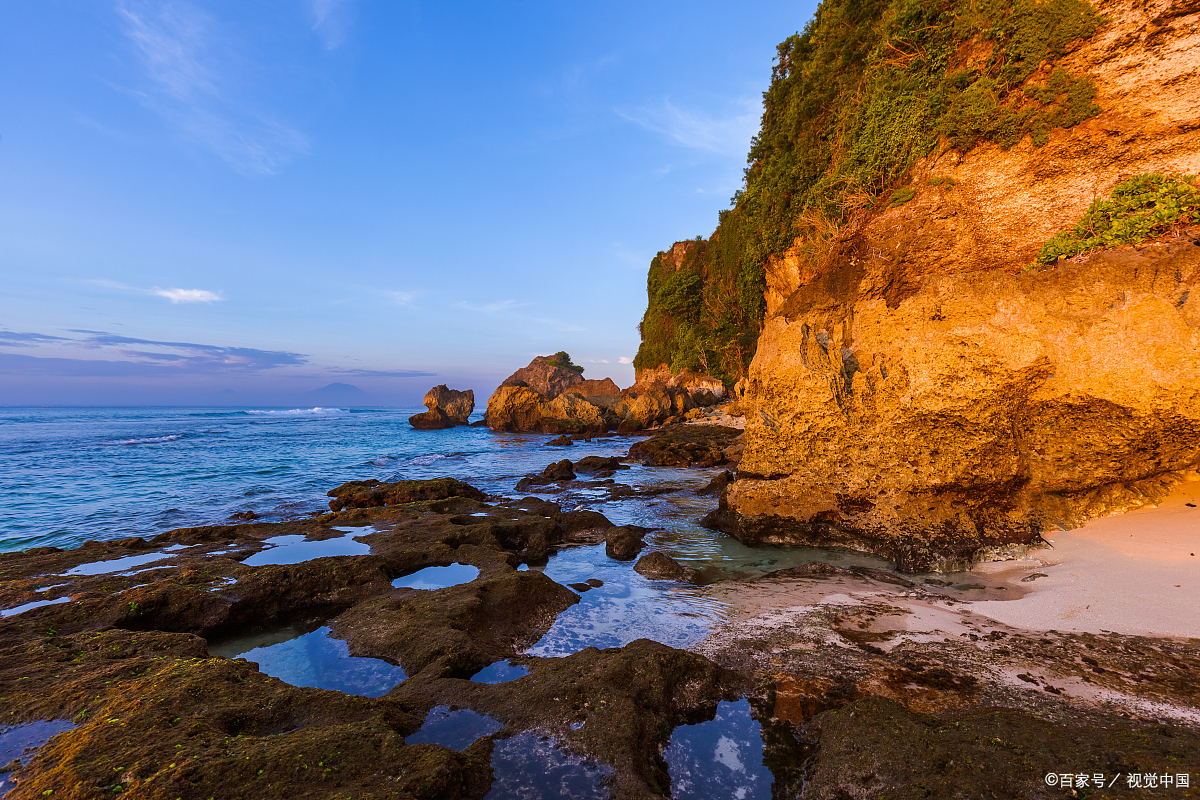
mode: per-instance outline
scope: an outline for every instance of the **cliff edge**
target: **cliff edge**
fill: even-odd
[[[1195,175],[1200,166],[1200,2],[1102,3],[996,4],[985,21],[941,21],[941,66],[932,43],[914,44],[912,6],[824,4],[805,34],[784,42],[743,192],[716,232],[723,237],[731,215],[760,216],[758,254],[762,255],[763,316],[754,354],[738,391],[747,422],[744,460],[712,523],[745,541],[841,545],[884,555],[906,570],[949,568],[1037,543],[1048,524],[1065,525],[1153,501],[1200,464],[1200,236]],[[910,148],[883,166],[852,157],[868,135],[842,121],[793,115],[790,132],[779,133],[779,119],[811,105],[813,59],[855,12],[865,49],[837,63],[843,87],[858,87],[858,105],[904,97],[924,115],[924,139],[897,120],[888,136]],[[817,141],[806,127],[845,135],[842,148],[811,159],[794,151]],[[793,169],[787,203],[763,186],[784,164],[817,169],[806,178]],[[1120,207],[1113,234],[1097,232],[1102,210]],[[1088,245],[1065,250],[1060,232],[1071,231]],[[1019,26],[1040,13],[1043,39]],[[927,79],[905,95],[894,84],[915,77]],[[776,197],[769,215],[746,199]],[[771,226],[784,223],[791,238],[785,248]]]

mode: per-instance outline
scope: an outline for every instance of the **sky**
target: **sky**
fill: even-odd
[[[710,233],[740,182],[778,43],[806,25],[814,2],[626,2],[411,2],[407,0],[30,0],[0,5],[0,405],[295,405],[327,383],[352,384],[378,405],[415,405],[435,383],[475,391],[479,407],[501,380],[535,356],[566,350],[590,377],[631,385],[649,260],[676,241]]]

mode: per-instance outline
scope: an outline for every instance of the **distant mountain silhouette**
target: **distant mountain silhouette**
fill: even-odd
[[[304,397],[319,405],[342,404],[362,404],[370,401],[371,395],[354,385],[342,383],[333,383],[305,393]]]

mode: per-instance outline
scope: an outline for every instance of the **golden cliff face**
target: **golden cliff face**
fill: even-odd
[[[1200,230],[1156,243],[1082,256],[1042,271],[1025,271],[1046,239],[1080,219],[1092,201],[1132,174],[1200,172],[1200,1],[1182,3],[1103,3],[1099,8],[1113,23],[1071,56],[1070,69],[1094,76],[1104,114],[1069,130],[1056,130],[1042,149],[1027,140],[1007,151],[987,145],[965,155],[936,152],[913,170],[913,201],[851,222],[819,258],[800,243],[768,267],[768,315],[746,383],[747,448],[725,504],[737,517],[725,527],[747,541],[838,543],[883,554],[914,570],[986,556],[987,548],[1035,541],[1046,522],[1068,523],[1157,497],[1163,485],[1200,463]]]

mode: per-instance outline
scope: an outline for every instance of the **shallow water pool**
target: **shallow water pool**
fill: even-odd
[[[474,566],[455,562],[449,566],[431,567],[425,568],[392,581],[392,586],[396,588],[410,588],[422,590],[434,590],[467,583],[479,576],[479,569]]]
[[[243,659],[257,663],[260,671],[291,685],[335,690],[350,694],[379,698],[407,678],[404,670],[381,659],[350,656],[347,642],[330,637],[330,628],[324,626],[306,633],[290,628],[228,640],[208,647],[211,655]]]
[[[484,800],[607,800],[610,794],[605,779],[613,773],[611,768],[566,752],[551,740],[540,737],[531,731],[496,742],[492,755],[493,783]]]
[[[415,733],[405,738],[405,745],[427,743],[460,751],[466,749],[478,739],[495,733],[501,730],[504,726],[492,717],[467,709],[451,710],[449,706],[439,705],[429,711],[421,728]]]
[[[0,726],[0,768],[9,765],[14,761],[19,761],[21,766],[26,765],[47,742],[54,736],[74,728],[76,724],[68,720],[46,720],[8,726]],[[8,772],[0,773],[0,797],[6,795],[15,785]]]
[[[355,537],[374,533],[375,529],[369,526],[354,528],[334,528],[344,532],[343,536],[317,541],[310,541],[303,535],[286,535],[269,538],[263,541],[265,548],[245,559],[242,563],[247,566],[278,565],[294,564],[324,557],[366,555],[370,553],[370,545],[357,541]]]
[[[504,660],[493,663],[472,675],[470,680],[477,683],[496,684],[512,681],[530,674],[530,669],[526,666],[518,664],[512,664],[509,660]]]
[[[763,763],[764,750],[761,725],[751,717],[751,708],[747,699],[734,702],[722,701],[713,720],[694,725],[679,726],[674,730],[664,756],[671,779],[671,793],[675,800],[707,800],[711,798],[732,798],[736,800],[771,800],[773,777],[770,771]]]

